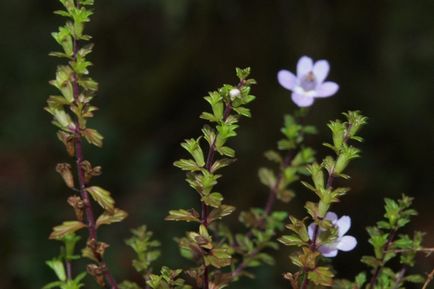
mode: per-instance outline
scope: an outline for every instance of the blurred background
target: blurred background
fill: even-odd
[[[164,263],[174,268],[191,264],[180,258],[173,238],[194,225],[162,222],[169,209],[198,207],[198,198],[184,181],[184,174],[172,166],[173,161],[186,155],[178,145],[184,138],[198,136],[203,122],[197,118],[208,107],[202,96],[224,83],[235,83],[234,67],[250,66],[258,83],[254,90],[257,99],[252,105],[253,119],[242,119],[238,137],[230,143],[237,149],[238,161],[225,171],[218,189],[225,194],[227,203],[236,205],[240,210],[253,206],[263,207],[267,191],[257,180],[257,168],[268,164],[263,156],[263,151],[275,147],[284,114],[294,110],[289,93],[278,85],[275,72],[283,68],[293,70],[300,55],[329,60],[331,65],[330,79],[339,83],[342,89],[331,99],[316,101],[306,122],[318,125],[319,135],[308,140],[317,150],[320,157],[328,153],[320,144],[330,137],[325,122],[339,117],[341,112],[357,108],[369,117],[369,124],[363,132],[362,158],[353,162],[350,169],[352,191],[334,211],[351,215],[353,223],[350,233],[358,238],[360,245],[350,253],[342,253],[333,261],[341,277],[352,278],[355,273],[367,269],[359,261],[362,255],[371,254],[365,229],[383,216],[383,197],[398,197],[404,192],[416,198],[415,207],[420,213],[407,229],[427,231],[425,246],[434,246],[433,217],[434,151],[434,1],[378,0],[353,1],[339,0],[245,0],[96,0],[95,15],[88,29],[96,45],[92,60],[95,65],[91,72],[102,88],[95,102],[100,109],[91,124],[106,136],[103,150],[86,147],[87,159],[103,166],[104,174],[94,182],[111,190],[120,207],[131,213],[126,222],[100,229],[101,239],[112,244],[107,257],[118,279],[138,277],[130,268],[131,251],[122,241],[129,236],[129,228],[145,223],[163,243],[163,255],[157,265]],[[65,20],[51,13],[61,6],[54,0],[0,1],[0,289],[36,289],[55,278],[44,262],[58,253],[59,243],[47,240],[51,227],[73,216],[65,201],[68,193],[54,169],[57,162],[69,161],[62,144],[57,141],[50,117],[43,109],[48,95],[55,91],[49,84],[59,60],[47,57],[48,52],[58,48],[49,35]],[[282,248],[275,267],[266,266],[256,269],[257,279],[238,282],[231,288],[288,288],[289,284],[282,280],[281,273],[289,269],[288,248]],[[302,217],[302,204],[315,196],[301,187],[295,187],[299,195],[290,205],[279,205],[280,209]],[[434,258],[420,258],[415,272],[423,273],[433,270]],[[236,225],[237,213],[226,220]]]

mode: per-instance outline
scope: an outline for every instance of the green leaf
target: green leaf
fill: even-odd
[[[125,219],[128,215],[127,212],[117,208],[114,208],[113,212],[106,211],[101,215],[100,215],[96,221],[96,226],[97,228],[102,225],[106,225],[118,222],[120,222]]]
[[[62,281],[53,281],[55,282],[51,282],[47,284],[43,287],[41,288],[44,289],[61,288],[63,289],[62,286],[65,283]]]
[[[196,140],[194,139],[190,139],[184,140],[186,141],[181,144],[182,147],[190,153],[199,167],[203,167],[205,164],[203,152],[199,144],[200,138]]]
[[[96,186],[94,186],[86,188],[86,190],[101,207],[105,210],[112,214],[115,212],[114,209],[115,202],[113,198],[111,196],[110,192],[100,187]]]
[[[298,237],[294,235],[284,235],[278,239],[279,242],[287,246],[295,246],[300,247],[306,245],[306,242],[305,242]]]
[[[423,276],[416,274],[412,275],[409,275],[404,278],[404,281],[414,283],[423,283],[425,282],[425,278]]]
[[[203,202],[207,205],[216,208],[218,208],[223,200],[223,196],[219,193],[212,193],[202,197],[201,200]]]
[[[260,168],[258,172],[259,180],[260,178],[261,183],[270,188],[274,188],[276,185],[276,177],[273,171],[267,168]]]
[[[68,234],[74,233],[74,232],[83,228],[87,226],[83,223],[79,221],[66,221],[61,225],[54,227],[52,232],[49,237],[49,239],[54,239],[58,240],[64,237]]]
[[[174,161],[174,165],[182,170],[187,171],[197,171],[201,170],[201,169],[195,161],[191,159],[181,159],[175,162]]]
[[[98,131],[94,129],[87,128],[83,130],[82,131],[81,133],[89,143],[94,145],[98,147],[102,147],[104,138]]]
[[[312,281],[313,283],[317,285],[328,286],[332,286],[333,282],[333,279],[334,275],[328,267],[321,266],[317,267],[308,273],[308,279]]]
[[[225,216],[229,215],[235,211],[235,207],[227,205],[222,205],[218,208],[216,208],[212,210],[208,216],[208,223],[212,223],[212,222]]]
[[[173,210],[169,211],[169,215],[165,218],[165,220],[170,221],[181,221],[192,222],[196,222],[200,223],[199,215],[196,211],[192,209],[188,211],[188,210],[181,209],[179,210]]]
[[[47,261],[46,262],[46,263],[55,273],[57,277],[60,281],[65,281],[66,279],[66,275],[64,266],[63,261],[57,258],[54,258],[54,259]]]
[[[224,155],[230,157],[235,157],[235,150],[232,149],[232,148],[225,146],[221,146],[223,147],[218,147],[217,150],[221,155]]]

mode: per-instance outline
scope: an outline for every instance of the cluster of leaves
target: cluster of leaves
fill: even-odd
[[[80,256],[75,255],[75,249],[77,243],[81,238],[73,233],[66,235],[61,240],[63,244],[59,256],[48,261],[46,263],[54,272],[58,280],[47,284],[42,288],[45,289],[57,288],[66,289],[79,289],[85,285],[81,282],[86,275],[85,271],[81,273],[74,278],[71,277],[70,267],[72,261],[80,258]]]
[[[137,258],[132,260],[132,264],[134,268],[138,273],[142,274],[143,279],[147,282],[149,282],[152,271],[151,265],[154,261],[158,259],[162,252],[159,249],[160,245],[159,241],[153,239],[153,233],[148,230],[146,226],[142,226],[131,230],[132,236],[124,242],[132,248],[137,257]],[[122,289],[137,289],[141,287],[137,283],[129,281],[124,281],[118,286]]]
[[[300,110],[295,112],[294,116],[287,114],[284,118],[284,126],[280,129],[285,138],[278,141],[278,147],[279,151],[270,150],[265,153],[266,158],[277,165],[277,169],[263,167],[259,169],[258,174],[260,182],[268,188],[268,200],[265,208],[252,208],[248,211],[243,211],[239,217],[240,222],[247,228],[248,232],[244,234],[233,234],[226,228],[223,229],[224,236],[233,245],[236,254],[240,256],[239,263],[233,262],[232,278],[236,279],[242,275],[253,277],[246,269],[250,267],[256,267],[262,264],[274,264],[274,258],[270,255],[264,252],[266,248],[278,249],[278,245],[274,239],[277,233],[283,229],[287,213],[282,211],[273,211],[274,204],[277,199],[285,203],[289,203],[295,194],[290,188],[293,183],[299,180],[299,176],[307,173],[306,169],[306,165],[311,163],[314,159],[314,150],[303,145],[304,137],[307,134],[314,134],[317,130],[312,126],[304,126],[298,119],[304,118],[307,110]]]
[[[361,261],[372,269],[372,277],[368,288],[382,288],[386,289],[391,288],[400,288],[405,282],[424,283],[424,278],[419,275],[406,275],[406,271],[415,264],[415,257],[417,252],[422,249],[423,232],[415,232],[413,238],[406,234],[402,234],[398,235],[399,230],[409,223],[411,216],[417,215],[417,212],[411,208],[413,199],[405,195],[397,201],[385,198],[385,219],[377,222],[376,226],[366,228],[370,236],[369,241],[374,250],[374,256],[364,256]],[[399,272],[395,272],[390,268],[386,266],[389,263],[397,256],[402,267]]]
[[[303,146],[304,136],[307,134],[316,134],[316,129],[312,126],[305,126],[298,122],[296,117],[303,118],[306,111],[301,109],[294,116],[287,114],[284,118],[284,125],[281,130],[285,138],[278,141],[278,148],[282,153],[274,150],[270,150],[265,153],[265,157],[269,160],[277,164],[279,170],[275,171],[270,168],[263,167],[259,169],[258,174],[260,181],[264,185],[280,200],[287,203],[294,197],[294,191],[287,189],[290,185],[299,180],[299,174],[303,175],[307,174],[306,165],[314,161],[314,156],[315,152],[312,148]]]
[[[171,210],[165,220],[195,222],[200,224],[198,231],[188,232],[185,237],[178,240],[182,255],[195,261],[198,266],[187,271],[190,276],[197,276],[198,286],[208,286],[208,266],[219,269],[230,265],[233,251],[229,244],[222,242],[216,242],[209,230],[209,226],[213,226],[216,221],[230,214],[236,209],[232,206],[223,204],[223,195],[214,190],[218,180],[222,176],[217,172],[234,161],[235,151],[226,144],[228,140],[237,135],[236,131],[238,127],[239,118],[243,116],[251,117],[250,110],[245,106],[256,98],[250,94],[252,84],[256,84],[254,79],[249,79],[250,69],[235,69],[239,82],[236,86],[226,84],[216,91],[212,91],[204,98],[211,105],[211,112],[203,112],[200,117],[210,122],[210,125],[205,125],[202,130],[202,135],[196,139],[189,139],[182,143],[182,147],[190,154],[191,158],[178,160],[173,164],[187,173],[186,181],[199,195],[202,204],[201,213],[193,209],[187,210]],[[220,288],[217,283],[221,284],[221,274],[217,271],[212,273],[213,277],[213,288]],[[206,142],[208,147],[207,157],[202,148],[203,138]],[[217,159],[217,154],[222,157]]]
[[[91,102],[98,88],[98,84],[90,77],[88,69],[91,64],[86,58],[88,54],[92,52],[92,45],[88,44],[81,47],[80,43],[92,39],[89,35],[84,34],[85,23],[89,22],[92,14],[91,8],[94,0],[59,0],[65,9],[54,12],[66,18],[66,24],[60,27],[58,31],[51,34],[62,49],[60,52],[53,52],[49,55],[67,60],[66,64],[57,66],[56,78],[49,83],[58,90],[58,95],[53,95],[48,98],[46,110],[53,116],[53,124],[59,129],[57,135],[59,139],[65,146],[67,152],[70,156],[75,158],[76,174],[73,173],[72,165],[68,163],[61,163],[57,165],[56,170],[62,177],[68,189],[81,194],[69,196],[67,202],[74,209],[76,220],[66,221],[60,225],[53,228],[50,239],[61,240],[83,228],[88,228],[88,237],[84,251],[82,255],[96,262],[88,266],[88,272],[95,277],[102,287],[105,283],[104,276],[108,276],[109,272],[107,266],[103,260],[103,255],[108,245],[97,240],[96,236],[98,227],[121,221],[126,217],[127,213],[115,207],[115,202],[110,192],[98,186],[89,185],[92,178],[101,174],[101,167],[92,165],[89,161],[85,160],[83,154],[82,139],[98,147],[102,146],[103,137],[98,131],[87,126],[89,120],[97,109]],[[101,215],[95,220],[90,197],[103,209]],[[115,282],[110,278],[109,283],[113,288],[117,288]]]
[[[350,111],[344,114],[347,120],[343,122],[339,120],[330,122],[328,126],[332,132],[333,144],[326,143],[325,146],[330,148],[335,152],[335,157],[330,156],[326,156],[320,164],[315,162],[307,167],[313,183],[302,182],[307,188],[315,193],[319,199],[318,202],[307,202],[305,207],[310,218],[316,227],[312,240],[309,236],[307,227],[305,223],[307,218],[299,219],[290,215],[290,223],[286,226],[293,233],[281,237],[279,241],[288,246],[293,246],[301,248],[290,256],[291,263],[300,269],[295,273],[286,273],[285,278],[289,280],[293,288],[307,288],[309,282],[313,282],[315,285],[332,286],[334,274],[329,266],[319,266],[319,254],[318,249],[321,244],[330,244],[337,240],[337,228],[328,220],[324,218],[333,203],[339,202],[341,197],[347,193],[349,189],[341,187],[333,188],[333,180],[338,177],[349,179],[348,175],[344,174],[345,169],[351,160],[359,156],[359,150],[353,146],[349,144],[349,140],[363,141],[357,134],[359,130],[366,122],[366,118],[359,113]]]

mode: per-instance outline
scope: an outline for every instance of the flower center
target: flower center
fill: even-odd
[[[300,85],[305,91],[311,91],[316,89],[317,83],[314,73],[311,71],[305,75],[301,78]]]

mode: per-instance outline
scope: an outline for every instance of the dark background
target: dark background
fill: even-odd
[[[135,276],[129,265],[131,252],[123,243],[129,228],[146,223],[164,244],[161,262],[174,267],[190,264],[179,257],[173,238],[193,226],[161,221],[170,208],[198,207],[198,198],[184,182],[184,174],[170,164],[185,154],[178,145],[184,138],[198,136],[203,123],[197,116],[208,107],[202,97],[223,83],[235,83],[234,66],[251,66],[258,83],[254,90],[257,100],[252,105],[253,119],[242,120],[239,136],[231,142],[237,150],[239,161],[225,171],[218,190],[225,194],[228,203],[237,205],[239,209],[263,205],[267,192],[256,179],[258,166],[267,165],[262,152],[275,146],[284,114],[293,110],[289,92],[281,88],[276,81],[276,72],[282,68],[294,69],[300,55],[329,59],[332,67],[330,78],[342,86],[337,96],[316,102],[306,122],[318,125],[320,135],[309,140],[322,157],[327,152],[320,144],[330,136],[325,123],[347,109],[359,109],[369,117],[369,124],[362,134],[366,140],[362,145],[362,158],[353,162],[349,171],[352,190],[334,210],[352,216],[353,224],[350,232],[358,238],[360,245],[350,253],[341,253],[334,261],[339,277],[351,278],[356,272],[367,269],[358,261],[362,255],[371,253],[364,228],[382,217],[382,198],[397,197],[404,192],[416,198],[415,207],[420,213],[408,228],[408,233],[416,229],[428,232],[425,244],[432,247],[434,243],[433,217],[434,153],[434,1],[382,0],[351,1],[231,0],[106,0],[96,2],[96,14],[88,28],[96,45],[92,60],[95,65],[91,72],[102,88],[94,103],[101,109],[91,124],[105,135],[105,147],[101,150],[86,147],[86,155],[92,162],[103,166],[104,174],[95,183],[112,190],[120,207],[131,213],[126,222],[100,229],[101,238],[112,244],[107,257],[118,279]],[[57,162],[69,160],[57,139],[48,114],[42,110],[48,95],[55,91],[47,83],[53,76],[59,60],[47,57],[48,52],[58,48],[49,35],[65,20],[52,14],[61,5],[53,0],[34,1],[17,0],[0,3],[0,238],[0,288],[38,288],[55,278],[43,261],[58,254],[59,243],[47,240],[52,226],[73,216],[65,201],[68,193],[54,169]],[[289,284],[282,280],[281,273],[288,270],[288,248],[281,248],[277,266],[257,268],[258,278],[233,284],[231,288],[288,288]],[[304,189],[298,187],[298,196],[290,205],[280,207],[300,217],[304,201],[315,197]],[[416,272],[425,273],[434,267],[434,258],[420,258]],[[228,221],[236,223],[235,213]]]

